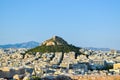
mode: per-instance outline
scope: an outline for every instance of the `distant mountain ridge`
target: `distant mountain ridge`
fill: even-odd
[[[100,48],[90,47],[86,47],[84,48],[96,51],[101,51],[99,50],[104,51],[110,51],[112,49],[108,48]]]
[[[33,48],[40,45],[38,44],[40,43],[33,41],[28,41],[30,42],[26,42],[13,44],[0,45],[0,48]]]

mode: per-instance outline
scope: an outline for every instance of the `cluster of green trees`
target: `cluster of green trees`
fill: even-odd
[[[46,53],[47,51],[47,53],[52,52],[67,52],[65,53],[73,51],[77,53],[79,53],[79,49],[81,48],[77,47],[76,47],[72,45],[58,45],[48,46],[42,45],[40,46],[39,46],[35,48],[29,50],[25,53],[32,53],[32,54],[36,52]]]

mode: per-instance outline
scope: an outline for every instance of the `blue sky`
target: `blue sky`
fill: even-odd
[[[98,47],[109,48],[120,49],[120,0],[0,0],[0,44],[16,43],[18,42],[37,41],[41,43],[43,41],[53,36],[53,35],[57,35],[62,37],[66,40],[71,44],[73,44],[77,46],[88,47]]]

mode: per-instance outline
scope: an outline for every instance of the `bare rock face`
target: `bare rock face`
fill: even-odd
[[[55,42],[47,42],[46,45],[47,46],[55,45]]]
[[[61,45],[68,45],[68,43],[60,37],[56,36],[54,36],[50,39],[49,39],[42,43],[42,45],[48,46]]]

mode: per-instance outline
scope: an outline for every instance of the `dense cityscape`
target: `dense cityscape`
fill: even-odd
[[[0,49],[0,80],[87,80],[99,80],[103,78],[103,80],[107,79],[110,80],[119,80],[120,78],[120,52],[116,50],[104,51],[96,51],[90,50],[83,48],[79,48],[79,53],[76,53],[73,49],[73,51],[67,52],[63,51],[59,52],[41,52],[37,51],[35,52],[33,51],[37,49],[35,48],[30,49],[24,48],[7,48],[5,49]],[[61,38],[57,36],[52,37],[52,38],[45,41],[41,44],[41,46],[43,45],[47,47],[51,47],[56,45],[60,46],[64,45],[69,45],[66,41]],[[33,52],[28,52],[31,51]]]
[[[120,22],[120,0],[0,0],[0,80],[120,80]]]

